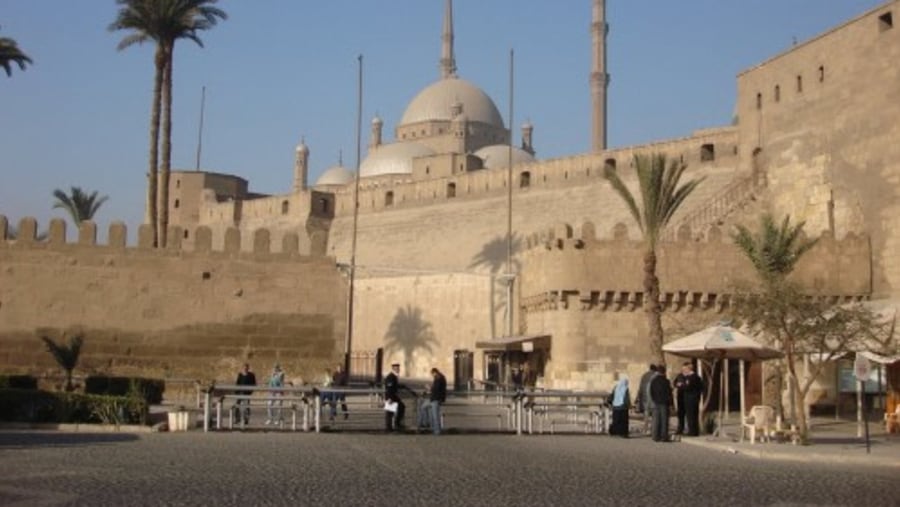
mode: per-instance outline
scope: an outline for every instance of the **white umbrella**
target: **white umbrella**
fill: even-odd
[[[729,326],[716,325],[686,336],[663,345],[663,351],[684,357],[707,359],[740,359],[741,424],[743,424],[746,411],[745,398],[744,360],[761,360],[778,358],[782,356],[781,352],[758,342],[742,332]],[[722,413],[723,408],[720,402],[719,413],[719,428],[721,427]],[[724,388],[724,382],[721,382],[720,389]]]

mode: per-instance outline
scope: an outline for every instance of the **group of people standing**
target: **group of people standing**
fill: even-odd
[[[692,363],[686,362],[681,366],[681,371],[671,383],[667,377],[665,365],[650,365],[648,371],[642,375],[635,401],[638,412],[644,415],[645,429],[649,429],[653,440],[657,442],[669,442],[669,420],[673,401],[677,401],[677,435],[699,436],[699,409],[704,387],[702,378],[696,374]],[[629,437],[629,413],[631,402],[628,377],[623,372],[619,378],[608,401],[612,407],[612,421],[609,434],[625,437]],[[676,394],[673,398],[673,387]]]
[[[431,368],[431,374],[433,380],[428,389],[427,400],[422,399],[418,408],[417,429],[430,428],[434,435],[439,435],[442,430],[441,406],[446,400],[447,388],[446,377],[436,368]],[[416,394],[399,381],[400,369],[400,363],[394,363],[391,367],[391,372],[386,375],[384,380],[385,418],[385,428],[387,432],[399,432],[404,430],[405,404],[400,395],[400,390],[408,390],[414,395]]]
[[[267,417],[265,425],[276,424],[283,422],[282,413],[282,400],[270,399],[267,403]],[[257,382],[255,374],[250,368],[249,364],[245,363],[237,376],[235,384],[241,386],[256,386]],[[271,374],[267,379],[265,386],[273,388],[280,388],[285,386],[285,374],[280,365],[276,363]],[[249,398],[244,398],[237,401],[239,418],[242,422],[244,426],[248,425],[251,412]],[[253,391],[240,391],[235,394],[248,396],[253,394]],[[281,392],[272,392],[272,398],[281,397]]]

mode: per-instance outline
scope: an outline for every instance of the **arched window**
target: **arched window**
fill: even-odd
[[[800,94],[803,90],[803,86],[802,77],[803,76],[799,75],[796,78],[796,91]]]
[[[762,107],[762,95],[761,93],[757,93],[756,100],[756,107],[757,109],[761,109]]]
[[[289,201],[285,200],[281,202],[281,213],[284,215],[288,214],[289,210]]]
[[[177,209],[180,207],[180,201],[179,199],[175,199],[174,202],[174,208]]]
[[[530,172],[526,171],[525,171],[520,174],[520,179],[519,184],[520,188],[526,188],[530,186]]]
[[[609,158],[605,160],[604,165],[604,171],[615,171],[616,169],[616,159],[612,158]]]
[[[447,198],[454,198],[456,195],[456,184],[451,182],[447,184],[446,192]]]
[[[775,102],[779,102],[780,100],[780,85],[776,85],[774,89],[774,98]]]
[[[394,202],[394,192],[392,191],[387,191],[385,194],[385,207],[392,206]]]
[[[714,144],[703,144],[701,147],[701,161],[704,162],[711,161],[715,160],[715,148]]]

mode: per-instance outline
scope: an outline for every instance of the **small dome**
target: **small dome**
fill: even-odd
[[[509,145],[492,145],[481,148],[473,154],[482,159],[486,169],[499,169],[508,167],[509,153]],[[513,147],[513,165],[529,164],[536,161],[535,157],[526,151],[517,147]]]
[[[328,168],[324,171],[317,180],[314,186],[346,185],[354,181],[354,173],[340,165],[339,165]]]
[[[457,78],[448,78],[439,81],[425,88],[408,104],[399,124],[403,125],[432,120],[451,120],[453,116],[452,111],[455,104],[462,104],[464,112],[471,121],[486,123],[498,128],[504,128],[503,120],[495,104],[487,94],[471,83],[465,80]]]
[[[308,153],[309,151],[308,147],[307,146],[303,140],[301,140],[299,144],[296,147],[296,151],[299,152]]]
[[[374,125],[379,125],[383,124],[383,120],[377,115],[372,119],[371,123]]]
[[[434,151],[426,146],[413,142],[398,142],[390,144],[381,145],[371,149],[361,164],[360,173],[362,177],[370,177],[391,174],[412,174],[412,158],[434,155]]]

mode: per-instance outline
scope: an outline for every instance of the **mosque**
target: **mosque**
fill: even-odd
[[[212,172],[174,171],[170,183],[170,219],[179,248],[252,252],[298,252],[329,273],[296,280],[303,267],[267,261],[263,254],[236,266],[266,281],[229,288],[225,295],[198,288],[203,298],[222,297],[229,311],[273,313],[286,298],[258,291],[291,291],[316,314],[334,313],[327,332],[337,337],[336,353],[349,349],[355,373],[371,373],[376,351],[383,350],[385,362],[402,362],[406,376],[423,377],[436,365],[458,384],[507,381],[512,367],[528,365],[540,385],[569,389],[608,389],[617,371],[639,376],[651,356],[644,313],[640,233],[625,206],[603,177],[604,170],[616,170],[631,189],[636,184],[631,166],[634,154],[662,153],[687,165],[686,178],[705,178],[672,220],[658,254],[664,329],[671,338],[717,321],[728,309],[735,282],[752,275],[752,269],[729,240],[733,224],[755,225],[763,211],[805,222],[806,233],[823,239],[802,261],[794,276],[817,294],[838,301],[891,300],[900,296],[900,79],[900,37],[892,19],[900,0],[891,0],[738,74],[735,122],[637,146],[607,147],[606,104],[607,85],[605,0],[592,0],[591,47],[592,148],[589,152],[541,160],[533,142],[534,126],[525,123],[516,136],[489,95],[458,75],[455,57],[452,0],[446,0],[440,46],[440,78],[412,98],[389,140],[380,117],[372,119],[368,147],[356,180],[354,172],[340,165],[326,169],[314,183],[308,183],[310,146],[296,146],[292,188],[278,195],[253,194],[245,177]],[[330,284],[328,276],[348,282],[353,261],[352,326],[342,342],[344,311],[334,309],[346,293]],[[208,283],[216,281],[218,257],[193,261]],[[825,386],[812,396],[835,397]],[[170,311],[190,318],[180,305]],[[176,305],[172,295],[158,305]]]

